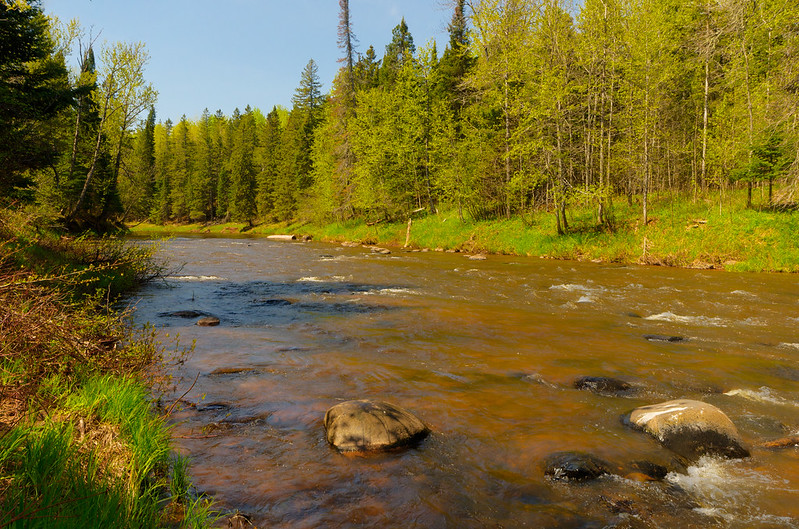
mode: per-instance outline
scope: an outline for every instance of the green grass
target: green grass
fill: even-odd
[[[132,249],[117,239],[68,238],[36,227],[36,222],[18,212],[0,211],[0,379],[3,389],[0,399],[0,527],[48,528],[97,527],[208,527],[215,521],[214,504],[205,498],[191,498],[186,460],[174,459],[167,424],[151,403],[152,376],[163,359],[163,351],[155,341],[152,330],[133,331],[125,322],[125,316],[112,308],[117,295],[155,274],[148,250]],[[170,493],[178,487],[181,495]]]
[[[650,197],[648,225],[642,225],[640,200],[630,205],[625,197],[615,197],[611,211],[612,223],[599,226],[593,209],[574,207],[568,210],[569,232],[558,236],[553,212],[538,211],[528,216],[487,221],[461,220],[455,210],[442,210],[437,214],[413,219],[409,247],[461,251],[535,256],[550,258],[697,268],[710,268],[743,271],[799,272],[799,241],[794,235],[799,227],[799,212],[745,208],[745,191],[708,194],[696,199],[672,193],[655,194]],[[310,236],[317,240],[336,242],[348,241],[397,247],[404,246],[408,220],[370,225],[358,220],[322,225],[315,225],[301,222],[259,225],[245,232],[252,235],[287,233]],[[150,235],[204,232],[197,225],[181,226],[133,228],[135,234]],[[229,224],[212,226],[209,233],[239,234],[242,225]]]

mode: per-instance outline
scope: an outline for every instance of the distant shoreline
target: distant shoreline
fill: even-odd
[[[300,222],[271,224],[217,223],[196,223],[160,225],[141,223],[129,226],[130,234],[138,236],[200,235],[211,236],[264,236],[278,234],[290,234],[319,241],[335,243],[352,242],[360,244],[386,246],[393,249],[454,251],[472,254],[497,254],[535,256],[540,258],[611,263],[665,266],[692,269],[711,269],[741,272],[799,272],[799,243],[793,235],[799,231],[799,212],[781,212],[747,209],[734,204],[719,208],[717,198],[692,202],[686,199],[662,196],[651,209],[650,224],[642,226],[636,209],[625,204],[616,207],[613,227],[595,225],[592,211],[577,212],[571,220],[571,231],[557,236],[552,213],[538,212],[526,219],[516,216],[509,219],[482,221],[460,220],[457,212],[451,210],[412,219],[409,237],[407,220],[371,223],[355,220],[320,225]]]

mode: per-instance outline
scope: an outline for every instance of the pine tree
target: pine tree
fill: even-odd
[[[36,1],[26,9],[18,9],[6,2],[0,2],[0,197],[9,198],[20,195],[21,188],[32,183],[29,172],[52,166],[65,146],[54,144],[55,135],[53,127],[57,118],[74,103],[77,92],[69,83],[63,55],[55,55],[48,20]]]
[[[239,222],[246,222],[251,226],[256,214],[256,172],[253,159],[257,141],[255,121],[252,110],[249,105],[236,121],[235,111],[232,122],[237,121],[233,138],[230,164],[231,172],[230,177],[231,181],[230,212],[232,220]]]
[[[380,61],[376,57],[376,53],[373,46],[370,45],[364,56],[360,56],[354,68],[355,87],[356,91],[366,90],[377,86],[379,82]]]
[[[155,132],[155,194],[153,206],[150,212],[150,220],[161,225],[170,219],[171,209],[171,169],[172,165],[171,140],[173,125],[171,120],[167,119],[165,123],[156,125]]]
[[[380,71],[380,85],[387,86],[394,82],[403,66],[408,62],[412,60],[416,50],[415,49],[413,38],[403,16],[400,23],[392,30],[392,40],[386,47],[384,58],[382,60]]]
[[[257,191],[256,202],[258,214],[261,219],[273,218],[274,214],[275,186],[280,174],[282,163],[282,128],[278,108],[274,106],[272,110],[266,117],[266,122],[262,130],[260,142],[262,147],[261,170],[257,178]]]
[[[142,124],[136,134],[130,162],[122,165],[125,169],[122,173],[120,183],[120,193],[125,209],[125,217],[139,220],[146,219],[152,207],[155,195],[155,126],[155,108],[151,106],[146,119]]]
[[[313,59],[310,59],[302,72],[300,83],[292,98],[293,107],[309,112],[315,112],[321,105],[323,101],[323,97],[321,91],[321,83],[319,79],[318,67]]]

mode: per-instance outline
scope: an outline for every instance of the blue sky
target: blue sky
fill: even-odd
[[[324,91],[328,91],[339,64],[340,51],[337,46],[338,0],[75,0],[41,0],[44,12],[66,21],[76,17],[86,30],[100,36],[97,42],[145,42],[151,57],[147,70],[147,78],[159,92],[156,119],[177,121],[183,113],[195,120],[207,106],[212,113],[219,109],[229,116],[236,107],[242,109],[248,104],[266,112],[274,105],[290,106],[291,97],[300,80],[301,72],[310,58],[317,62]],[[359,42],[357,50],[364,54],[370,44],[375,46],[378,57],[382,57],[392,30],[404,16],[418,48],[434,38],[442,52],[447,42],[446,26],[452,16],[446,0],[349,0],[353,28]]]

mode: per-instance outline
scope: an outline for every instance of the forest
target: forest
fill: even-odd
[[[0,45],[0,194],[13,204],[37,204],[70,227],[100,229],[145,219],[155,223],[233,221],[251,224],[303,220],[319,223],[350,219],[376,222],[406,219],[417,212],[456,211],[461,219],[499,219],[545,211],[554,215],[558,233],[569,231],[568,209],[580,207],[594,211],[596,225],[613,226],[613,200],[636,203],[646,224],[650,197],[665,190],[687,198],[736,189],[746,190],[750,207],[753,188],[767,189],[768,207],[793,208],[799,172],[799,5],[788,0],[561,0],[454,0],[443,52],[435,41],[418,46],[404,20],[395,27],[382,55],[372,45],[360,51],[348,0],[339,0],[340,68],[329,93],[323,93],[316,63],[311,58],[300,75],[290,110],[277,105],[267,112],[248,106],[229,115],[205,110],[198,120],[156,121],[156,90],[144,79],[148,55],[144,43],[115,43],[98,50],[77,22],[65,24],[46,16],[36,1],[26,8],[4,1]],[[66,66],[70,55],[80,57],[77,69]]]

